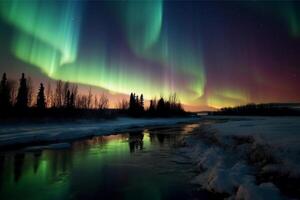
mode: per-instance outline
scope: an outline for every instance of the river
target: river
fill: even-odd
[[[180,148],[183,144],[184,138],[188,136],[198,124],[187,124],[175,125],[170,127],[145,129],[141,131],[136,131],[94,137],[70,142],[69,146],[62,148],[46,149],[48,148],[27,148],[0,152],[0,199],[31,199],[29,200],[40,199],[50,200],[57,199],[149,199],[153,200],[160,199],[208,199],[211,195],[207,192],[199,190],[190,183],[191,178],[195,176],[195,171],[192,162],[185,158],[180,153]]]

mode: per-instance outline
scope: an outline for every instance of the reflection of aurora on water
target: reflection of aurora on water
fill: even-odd
[[[71,145],[71,149],[45,150],[33,150],[21,152],[12,152],[0,155],[0,197],[4,199],[14,197],[18,199],[22,196],[30,197],[30,199],[40,199],[41,195],[47,199],[65,199],[74,190],[78,187],[96,194],[98,189],[92,189],[102,182],[101,188],[122,180],[114,179],[112,174],[117,174],[123,171],[133,178],[120,174],[121,177],[128,179],[129,182],[121,182],[120,188],[125,186],[121,184],[133,184],[133,187],[143,187],[135,185],[141,183],[135,180],[135,175],[132,175],[131,169],[137,170],[137,176],[143,179],[144,176],[146,185],[146,180],[150,180],[147,186],[152,187],[143,192],[154,198],[159,197],[159,188],[164,187],[165,180],[158,184],[148,176],[154,176],[145,172],[140,175],[139,168],[147,171],[160,170],[161,167],[168,168],[169,162],[166,155],[170,154],[170,148],[176,147],[176,143],[181,141],[187,130],[191,131],[191,127],[197,127],[192,124],[170,129],[148,129],[122,134],[103,136],[99,136],[84,140],[74,141]],[[125,192],[123,195],[132,195]],[[89,185],[90,188],[85,188]],[[156,192],[150,195],[154,191]]]

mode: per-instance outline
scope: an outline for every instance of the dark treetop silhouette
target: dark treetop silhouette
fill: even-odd
[[[93,95],[91,89],[89,90],[88,95],[78,94],[78,86],[67,82],[57,81],[56,84],[55,92],[52,91],[50,82],[45,88],[43,83],[40,84],[37,94],[32,96],[33,88],[30,78],[26,78],[23,72],[19,83],[17,95],[14,94],[16,89],[14,85],[10,84],[5,73],[4,73],[1,81],[0,90],[0,108],[1,110],[0,117],[4,119],[11,117],[24,117],[28,118],[37,117],[60,117],[64,118],[85,117],[110,117],[124,115],[128,115],[134,117],[166,117],[182,115],[186,114],[181,105],[179,100],[175,94],[170,95],[169,100],[165,100],[161,96],[158,102],[154,99],[150,100],[150,106],[146,110],[143,93],[139,96],[134,93],[130,94],[129,103],[125,98],[120,102],[117,109],[109,109],[109,99],[103,93],[98,99],[96,95]]]

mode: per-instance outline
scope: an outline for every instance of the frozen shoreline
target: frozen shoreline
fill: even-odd
[[[299,198],[298,186],[300,186],[300,117],[249,117],[227,116],[208,116],[199,118],[163,118],[149,119],[121,118],[113,120],[96,121],[94,120],[84,120],[72,122],[62,123],[36,124],[0,125],[0,147],[18,144],[29,144],[42,142],[55,143],[46,147],[52,148],[61,148],[68,147],[68,143],[56,144],[66,141],[87,137],[132,131],[139,131],[146,127],[166,127],[181,123],[199,123],[199,127],[193,129],[193,134],[186,138],[184,147],[179,149],[180,153],[196,164],[198,173],[192,182],[209,191],[223,195],[230,199],[286,199],[286,194],[290,197]]]
[[[13,145],[17,145],[30,143],[49,142],[59,142],[82,138],[92,136],[104,135],[109,134],[121,132],[125,132],[132,129],[137,129],[146,127],[159,126],[165,126],[196,121],[199,121],[199,118],[191,117],[184,117],[180,118],[157,118],[149,119],[127,118],[119,118],[111,120],[103,120],[99,121],[95,120],[83,120],[71,122],[61,123],[52,123],[34,124],[24,123],[15,125],[11,124],[0,124],[0,147]]]
[[[200,185],[204,189],[221,194],[230,199],[285,199],[283,193],[293,197],[299,197],[298,191],[300,172],[300,117],[236,117],[220,116],[214,117],[208,116],[203,119],[214,123],[205,124],[195,131],[195,135],[187,139],[187,147],[183,148],[183,152],[191,158],[195,163],[199,171],[199,175],[193,179],[192,183]]]

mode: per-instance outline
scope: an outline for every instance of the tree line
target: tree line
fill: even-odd
[[[144,109],[144,98],[142,93],[140,97],[134,93],[130,93],[129,109],[128,110],[130,115],[137,116],[141,116],[145,115],[150,116],[157,116],[164,117],[168,116],[181,115],[185,114],[185,112],[176,94],[176,93],[169,95],[169,96],[168,100],[166,100],[162,97],[161,96],[157,102],[156,98],[150,100],[148,109]]]
[[[234,107],[229,107],[221,108],[220,110],[208,113],[211,115],[230,115],[251,116],[299,116],[300,114],[299,104],[295,104],[275,103],[270,103],[258,104],[250,103],[252,104],[248,104]]]
[[[103,92],[100,96],[92,93],[91,87],[89,89],[88,94],[79,94],[77,84],[72,84],[58,80],[57,80],[53,89],[49,81],[46,86],[41,82],[36,93],[34,89],[31,78],[22,73],[19,82],[8,79],[6,73],[3,73],[0,85],[0,116],[5,116],[5,114],[12,112],[17,113],[21,113],[27,110],[37,110],[41,113],[50,110],[55,110],[58,112],[62,112],[84,110],[88,110],[101,111],[108,110],[109,106],[109,99]],[[169,96],[169,100],[165,100],[162,96],[157,102],[156,98],[150,100],[150,106],[145,110],[144,99],[143,93],[139,96],[131,92],[129,100],[123,99],[116,104],[116,111],[133,116],[167,116],[185,113],[180,102],[175,93]]]
[[[33,90],[32,82],[30,78],[26,78],[24,73],[22,73],[18,86],[14,80],[8,80],[6,73],[5,72],[2,76],[0,87],[0,110],[7,110],[11,108],[15,108],[21,110],[33,107],[40,109],[51,108],[62,108],[95,109],[107,109],[109,104],[109,98],[104,94],[100,95],[100,97],[92,94],[91,87],[87,95],[78,94],[78,84],[71,84],[68,82],[63,82],[60,80],[56,81],[56,85],[53,90],[50,82],[47,84],[46,89],[43,83],[40,83],[37,94],[34,94],[34,88]]]

